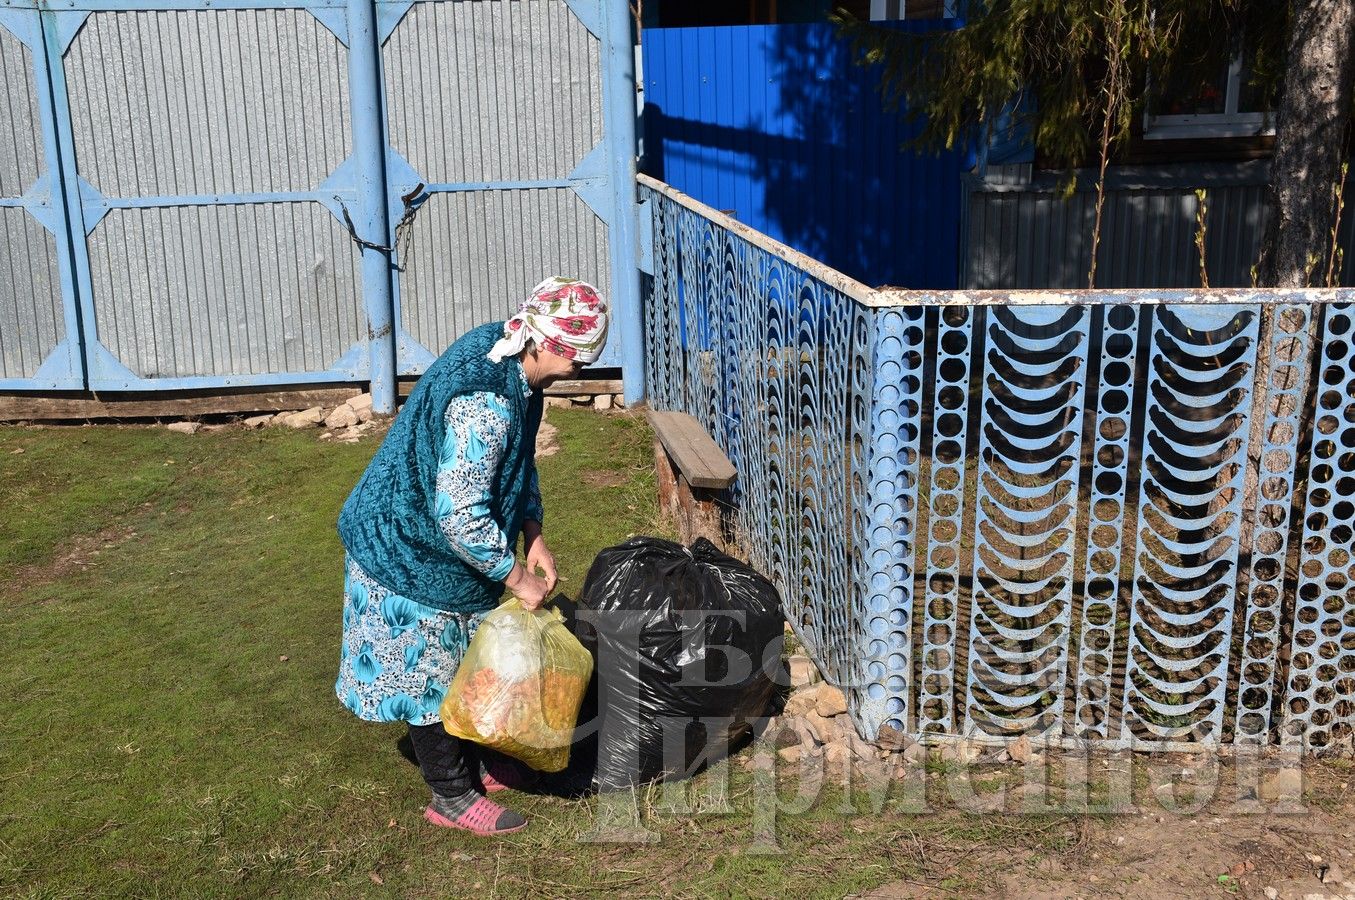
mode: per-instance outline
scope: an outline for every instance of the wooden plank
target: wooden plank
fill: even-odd
[[[728,488],[738,475],[732,463],[695,418],[686,413],[651,411],[647,415],[654,432],[675,465],[692,487],[717,490]]]
[[[619,379],[608,379],[590,380],[582,379],[580,380],[562,380],[545,389],[544,393],[549,396],[619,394],[623,393],[623,382]]]
[[[561,396],[615,394],[623,393],[623,382],[619,379],[581,379],[559,381],[544,390],[546,396]],[[399,396],[408,396],[417,380],[399,382]]]
[[[0,421],[55,421],[101,419],[158,418],[179,418],[205,415],[271,412],[335,406],[362,392],[357,386],[279,391],[261,391],[164,396],[142,393],[124,395],[104,394],[97,398],[83,397],[56,397],[28,394],[0,394]]]

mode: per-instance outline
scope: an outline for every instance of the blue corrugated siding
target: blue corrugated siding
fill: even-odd
[[[922,156],[900,149],[917,129],[881,107],[878,69],[855,66],[849,45],[827,24],[644,30],[643,39],[645,103],[645,171],[762,232],[869,284],[941,289],[958,287],[962,173],[973,167],[972,155],[959,152]],[[913,31],[935,25],[900,24]]]

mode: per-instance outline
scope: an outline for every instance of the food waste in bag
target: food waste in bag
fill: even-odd
[[[593,668],[592,656],[564,626],[562,614],[556,609],[525,610],[514,597],[488,614],[479,626],[454,677],[439,712],[447,733],[510,755],[538,771],[559,772],[568,764],[575,726]]]
[[[593,563],[578,600],[576,632],[596,661],[596,764],[591,783],[597,790],[614,790],[656,779],[688,777],[704,761],[713,761],[728,752],[729,746],[751,733],[751,722],[765,715],[778,687],[784,632],[783,615],[778,590],[765,576],[701,538],[690,548],[666,540],[642,537],[602,551]],[[591,758],[593,747],[579,748]]]

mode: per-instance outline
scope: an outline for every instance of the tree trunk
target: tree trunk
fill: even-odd
[[[1269,193],[1270,214],[1257,273],[1258,286],[1299,287],[1309,286],[1315,273],[1324,273],[1335,223],[1333,188],[1338,183],[1352,101],[1352,82],[1355,72],[1351,41],[1355,40],[1355,0],[1292,0],[1293,23],[1276,119],[1276,139]]]

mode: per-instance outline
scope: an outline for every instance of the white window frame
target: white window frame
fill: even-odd
[[[1238,112],[1242,83],[1242,55],[1240,51],[1231,58],[1228,72],[1223,113],[1154,116],[1144,111],[1144,139],[1149,140],[1164,140],[1190,138],[1234,137],[1247,137],[1275,134],[1273,115],[1265,112]]]
[[[905,20],[908,0],[871,0],[870,11],[870,21],[896,21]],[[958,16],[959,0],[944,0],[943,18],[953,18]]]

